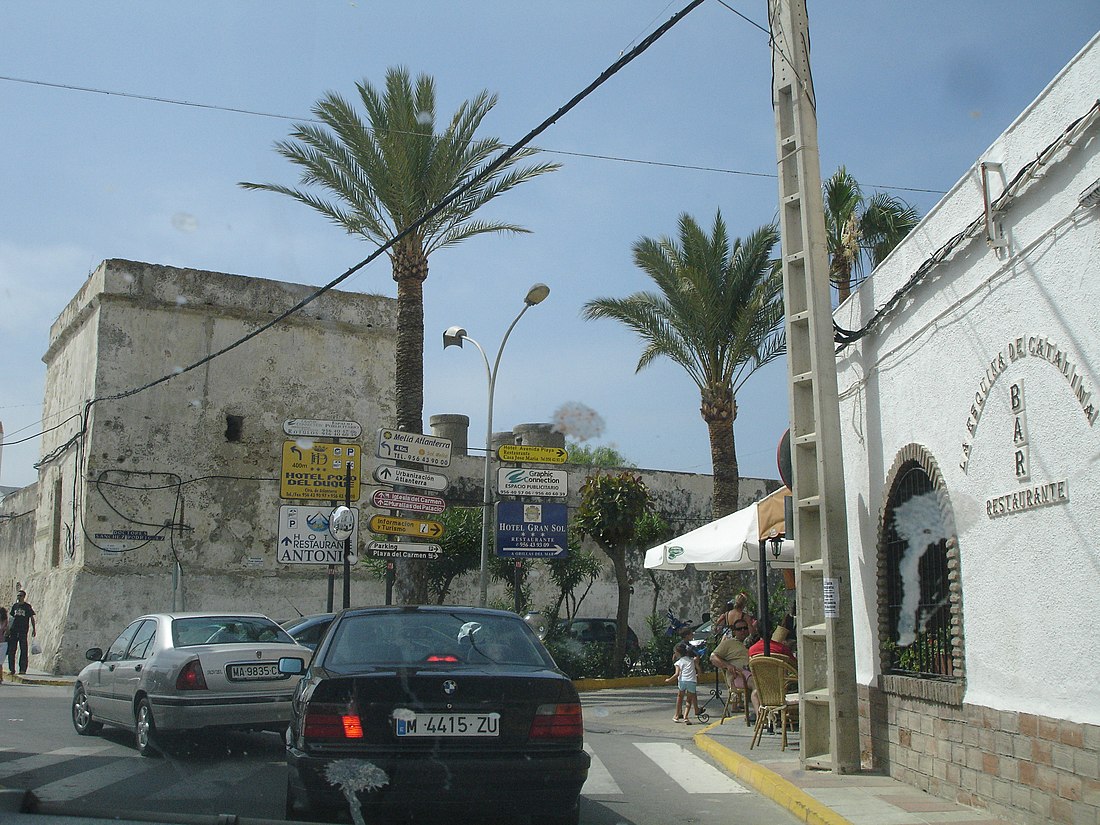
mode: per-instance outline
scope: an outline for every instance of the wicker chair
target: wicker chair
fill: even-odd
[[[727,695],[720,724],[735,714],[737,710],[737,703],[739,699],[743,709],[746,726],[750,725],[750,690],[741,678],[737,680],[742,683],[736,686],[733,681],[735,677],[728,670],[724,670],[727,689]]]
[[[782,738],[781,751],[787,748],[787,730],[791,725],[792,715],[797,718],[797,697],[791,698],[787,693],[788,686],[797,680],[797,671],[786,657],[758,655],[750,658],[750,667],[760,699],[761,705],[750,745],[750,749],[758,743],[769,720],[777,719],[781,728]]]

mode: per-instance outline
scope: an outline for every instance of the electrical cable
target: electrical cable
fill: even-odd
[[[40,432],[15,441],[7,440],[2,440],[2,446],[9,446],[18,444],[38,438],[45,434],[60,428],[72,420],[80,418],[80,414],[78,413],[71,416],[53,427],[43,430]],[[26,427],[22,429],[28,429]]]

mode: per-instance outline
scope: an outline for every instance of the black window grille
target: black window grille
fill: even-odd
[[[948,532],[933,483],[925,469],[914,460],[900,467],[891,491],[884,519],[884,551],[887,593],[886,614],[888,632],[883,641],[885,663],[889,671],[907,675],[953,677],[953,648],[947,542]]]

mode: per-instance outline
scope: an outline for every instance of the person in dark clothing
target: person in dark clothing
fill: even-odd
[[[26,673],[28,664],[28,629],[32,637],[36,636],[35,612],[33,608],[26,600],[26,591],[20,590],[17,594],[17,601],[12,606],[9,612],[9,636],[7,653],[9,672],[14,676],[16,663],[16,648],[19,647],[19,671],[21,675]]]

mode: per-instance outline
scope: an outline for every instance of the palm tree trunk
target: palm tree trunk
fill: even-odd
[[[736,454],[733,424],[736,416],[736,404],[731,390],[724,390],[702,401],[701,414],[707,425],[711,448],[713,475],[712,518],[717,519],[736,511],[739,503],[739,469]],[[721,613],[727,600],[732,599],[735,592],[743,588],[751,587],[750,575],[738,572],[713,572],[708,575],[708,584],[710,608],[713,617]]]
[[[396,249],[393,256],[393,277],[397,284],[397,314],[395,379],[397,428],[408,432],[421,433],[423,428],[423,359],[424,337],[423,283],[427,275],[428,261],[418,244],[407,244]],[[396,559],[395,564],[395,587],[397,602],[403,604],[425,604],[429,602],[427,567],[426,560],[410,559]],[[423,469],[417,464],[414,469]]]

